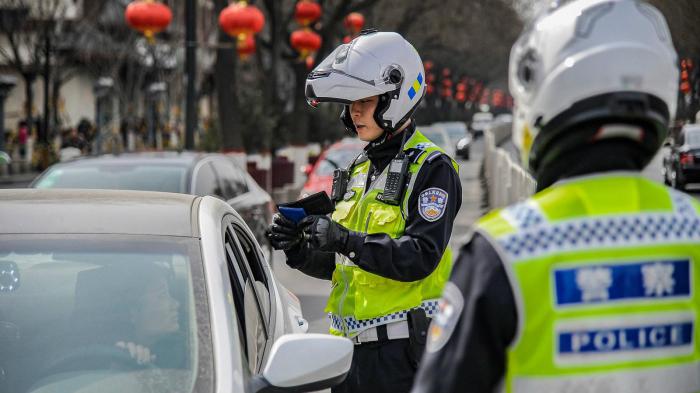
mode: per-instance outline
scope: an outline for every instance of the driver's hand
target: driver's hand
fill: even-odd
[[[121,348],[127,350],[132,358],[140,365],[150,364],[155,361],[156,355],[150,353],[150,349],[148,347],[137,344],[130,342],[119,341],[115,345],[116,347]]]

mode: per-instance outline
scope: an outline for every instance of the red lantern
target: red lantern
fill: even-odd
[[[260,32],[264,26],[265,20],[263,13],[256,7],[252,5],[248,5],[244,0],[239,2],[231,4],[223,10],[219,16],[219,24],[222,29],[231,36],[238,37],[239,40],[243,40],[247,36]]]
[[[310,0],[301,0],[296,4],[294,17],[298,24],[305,27],[317,21],[321,17],[322,11],[321,6],[314,1]]]
[[[466,84],[463,82],[459,82],[456,86],[457,93],[458,92],[465,92],[466,90]]]
[[[434,65],[433,61],[427,60],[424,62],[424,68],[426,73],[430,72],[432,69]]]
[[[426,84],[426,94],[428,95],[432,95],[434,92],[434,88],[432,84]]]
[[[461,103],[465,102],[466,98],[465,92],[463,91],[457,91],[457,93],[455,95],[456,102],[457,101]]]
[[[244,39],[238,40],[237,45],[237,52],[240,59],[245,60],[256,51],[256,45],[255,40],[253,35],[246,35]]]
[[[300,58],[305,58],[311,54],[316,52],[321,46],[322,40],[320,36],[308,28],[295,31],[291,34],[290,41],[291,46],[300,53]]]
[[[347,35],[345,37],[344,35],[342,42],[345,44],[347,44],[351,42],[353,38],[351,36]]]
[[[172,13],[169,7],[162,3],[151,0],[136,0],[128,5],[125,12],[125,18],[127,23],[133,28],[141,32],[152,42],[155,33],[163,31],[170,23],[172,19]]]
[[[495,89],[493,93],[491,99],[492,106],[496,107],[500,107],[504,106],[504,102],[505,98],[503,91],[499,89]]]
[[[443,77],[447,78],[448,77],[451,75],[451,70],[448,68],[443,68],[442,73]]]
[[[345,17],[344,22],[345,27],[354,34],[358,34],[362,29],[364,25],[365,21],[364,16],[361,14],[356,12],[352,12]]]
[[[688,94],[692,91],[690,83],[687,81],[682,81],[680,85],[680,91],[684,94]]]

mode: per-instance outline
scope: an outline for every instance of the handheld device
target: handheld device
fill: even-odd
[[[339,168],[334,170],[332,187],[331,196],[331,200],[335,203],[341,201],[346,191],[349,179],[349,170]]]
[[[389,167],[386,182],[383,192],[382,201],[385,203],[393,205],[400,205],[406,183],[406,179],[408,175],[409,158],[403,154],[391,160]]]

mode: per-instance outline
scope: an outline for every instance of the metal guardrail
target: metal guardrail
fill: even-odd
[[[504,207],[525,199],[532,195],[536,189],[536,182],[531,175],[512,159],[504,149],[498,147],[505,139],[504,127],[496,127],[492,129],[487,129],[484,133],[484,173],[487,187],[489,208],[494,209]],[[509,129],[507,135],[511,135]]]

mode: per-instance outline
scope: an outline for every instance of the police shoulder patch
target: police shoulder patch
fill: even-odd
[[[442,297],[438,304],[438,312],[430,325],[426,347],[427,353],[433,353],[439,351],[447,342],[453,333],[462,311],[464,301],[462,293],[457,286],[452,282],[448,281],[444,288]]]
[[[439,188],[433,187],[434,188],[429,188],[421,192],[418,199],[419,206],[418,207],[419,213],[426,221],[433,222],[438,220],[443,216],[447,206],[448,194],[447,192]]]

